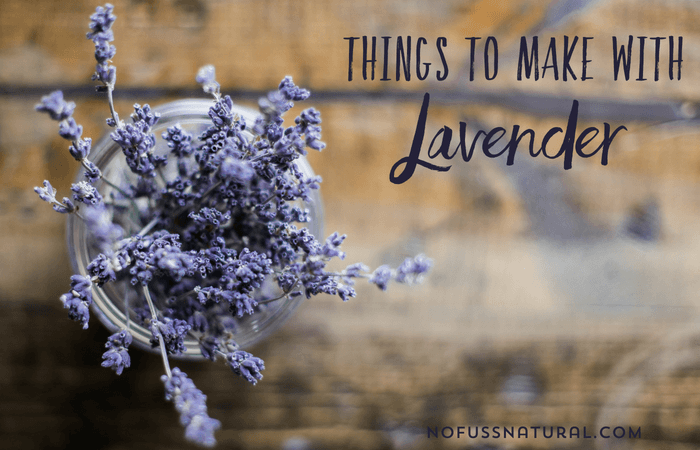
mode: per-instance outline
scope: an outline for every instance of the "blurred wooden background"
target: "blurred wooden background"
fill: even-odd
[[[265,379],[254,388],[237,379],[222,365],[183,363],[179,365],[209,397],[210,414],[222,421],[220,448],[281,449],[571,448],[694,448],[700,444],[700,379],[696,325],[700,241],[698,230],[700,157],[695,103],[700,102],[698,24],[700,5],[690,1],[463,1],[427,2],[371,1],[115,0],[116,110],[127,115],[133,102],[156,104],[185,96],[200,96],[193,79],[201,64],[215,64],[222,90],[248,106],[287,75],[314,93],[307,103],[322,111],[326,151],[309,157],[322,182],[327,230],[349,234],[345,247],[350,262],[362,261],[374,267],[422,252],[433,258],[436,266],[424,285],[412,290],[396,286],[385,294],[360,286],[357,298],[345,304],[332,297],[308,300],[278,334],[251,350],[266,361]],[[68,320],[57,298],[66,290],[71,272],[65,246],[64,221],[31,191],[47,178],[64,196],[77,169],[52,121],[32,111],[41,96],[59,87],[78,105],[75,116],[87,136],[100,137],[108,108],[91,84],[93,44],[84,38],[94,2],[1,0],[0,5],[0,319],[0,448],[187,449],[173,407],[164,401],[159,358],[133,350],[133,366],[120,377],[98,366],[107,332],[96,323],[86,332]],[[629,127],[615,142],[607,168],[592,160],[574,160],[574,170],[563,172],[560,160],[542,161],[519,153],[513,168],[477,153],[469,164],[457,160],[449,173],[418,170],[409,183],[390,184],[389,168],[409,150],[423,92],[433,94],[426,140],[445,124],[456,130],[461,119],[475,128],[519,125],[543,132],[564,124],[573,98],[582,102],[580,127],[608,122]],[[347,82],[347,36],[446,36],[451,73],[447,81],[362,81],[356,46],[355,81]],[[593,36],[591,80],[584,82],[514,82],[514,53],[520,35]],[[612,35],[684,36],[682,81],[611,82],[609,44]],[[534,439],[508,440],[426,439],[426,426],[641,426],[643,439],[621,441]],[[495,81],[465,81],[466,36],[498,37],[502,73]],[[660,238],[644,244],[625,233],[623,224],[650,198],[658,203]]]

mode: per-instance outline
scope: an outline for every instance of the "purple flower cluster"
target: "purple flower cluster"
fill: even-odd
[[[117,375],[121,375],[124,369],[130,367],[130,357],[128,353],[128,348],[132,341],[132,336],[128,330],[123,329],[118,332],[110,336],[106,344],[107,351],[103,355],[102,367],[111,368],[115,371]]]
[[[165,386],[165,399],[174,403],[176,409],[180,414],[180,422],[185,428],[185,438],[192,442],[207,447],[213,447],[216,443],[214,432],[222,426],[219,421],[208,416],[206,402],[206,397],[180,369],[175,366],[171,376],[163,375],[161,379]]]
[[[135,285],[139,284],[146,286],[156,277],[166,277],[175,282],[180,281],[185,275],[193,275],[196,269],[194,263],[195,252],[182,252],[179,240],[179,235],[170,233],[162,230],[146,236],[136,235],[118,244],[118,253],[125,262],[122,268],[128,268],[131,284]]]
[[[95,45],[95,57],[97,61],[96,70],[92,80],[100,81],[107,86],[113,86],[116,81],[116,68],[108,63],[116,53],[116,47],[110,44],[114,38],[113,32],[111,28],[116,18],[112,13],[113,9],[113,5],[107,4],[103,7],[97,7],[96,11],[91,17],[90,27],[91,31],[87,33],[87,38],[93,41]]]
[[[96,71],[93,79],[100,81],[110,106],[111,139],[122,148],[126,163],[133,175],[125,180],[108,180],[88,158],[92,140],[81,137],[83,128],[72,117],[76,104],[64,100],[60,90],[44,97],[36,109],[59,121],[59,134],[72,142],[68,152],[83,166],[86,180],[71,185],[73,198],[56,199],[56,191],[48,181],[34,190],[59,213],[76,213],[85,223],[94,257],[86,268],[86,274],[71,277],[71,290],[60,298],[71,317],[87,328],[93,289],[100,289],[109,282],[134,286],[125,295],[126,328],[109,337],[102,364],[119,374],[131,364],[128,349],[132,336],[129,329],[132,322],[151,331],[150,345],[160,347],[164,363],[166,398],[175,402],[187,439],[204,446],[215,445],[214,434],[221,424],[207,415],[206,398],[178,368],[170,369],[168,356],[187,354],[186,340],[198,342],[202,355],[213,361],[221,355],[234,373],[255,385],[262,377],[264,361],[240,349],[233,339],[240,322],[277,301],[295,296],[336,295],[344,301],[356,296],[355,281],[362,277],[385,291],[390,281],[409,284],[419,282],[432,263],[422,256],[407,259],[396,270],[384,265],[372,272],[363,264],[353,264],[340,272],[326,269],[331,260],[346,258],[341,246],[346,237],[336,232],[320,241],[304,225],[311,220],[307,207],[322,179],[307,175],[298,164],[309,148],[320,152],[326,146],[321,140],[321,114],[314,108],[304,109],[287,128],[282,117],[297,102],[308,99],[310,92],[295,85],[291,77],[285,77],[277,88],[259,101],[260,115],[250,124],[237,114],[231,97],[221,95],[213,66],[201,68],[196,79],[214,99],[208,114],[212,124],[195,136],[177,123],[160,134],[166,145],[157,148],[154,130],[161,116],[148,106],[135,105],[130,124],[119,120],[111,98],[117,70],[109,64],[116,51],[112,44],[113,6],[108,4],[93,13],[87,37],[95,43]],[[137,298],[129,305],[128,297]]]
[[[163,132],[161,137],[166,141],[172,155],[177,158],[178,164],[178,172],[180,176],[186,177],[188,176],[186,159],[192,154],[193,150],[191,143],[193,138],[192,134],[188,133],[178,124],[168,128],[166,132]]]
[[[66,102],[63,97],[63,93],[60,91],[55,91],[47,96],[42,97],[40,104],[36,105],[35,110],[41,112],[46,112],[50,116],[52,120],[59,121],[67,120],[71,118],[76,106],[75,102]],[[63,135],[63,130],[60,134]]]
[[[260,372],[265,369],[263,360],[259,358],[255,357],[251,354],[241,350],[226,354],[226,362],[235,374],[244,378],[249,382],[254,385],[264,377]]]
[[[65,196],[62,201],[58,201],[56,198],[57,191],[52,186],[48,180],[44,180],[43,187],[35,187],[34,190],[39,196],[43,200],[51,204],[54,210],[60,213],[72,213],[77,209],[70,199]]]
[[[412,284],[419,283],[424,275],[429,271],[432,266],[432,261],[423,255],[419,255],[413,258],[406,258],[402,264],[394,271],[387,265],[380,266],[374,271],[369,279],[370,282],[376,284],[381,290],[386,291],[390,281],[393,280],[399,283],[408,284]]]
[[[82,164],[85,170],[85,176],[89,182],[93,183],[101,177],[101,173],[95,164],[87,159],[91,149],[92,140],[89,138],[82,138],[83,127],[77,124],[72,116],[76,106],[74,102],[65,102],[62,91],[55,91],[46,96],[42,97],[41,102],[34,107],[36,111],[47,113],[54,120],[59,121],[59,135],[65,139],[71,141],[69,152],[74,159]]]
[[[214,95],[216,97],[218,97],[220,92],[220,86],[218,82],[216,82],[215,75],[215,67],[212,65],[207,65],[200,68],[196,76],[196,82],[202,85],[204,92]]]
[[[75,183],[70,187],[73,192],[73,197],[75,201],[85,203],[85,204],[94,206],[99,204],[102,200],[102,196],[93,185],[85,181],[80,181],[82,182]]]
[[[163,340],[168,354],[175,355],[182,354],[185,350],[184,340],[191,327],[186,321],[177,319],[171,319],[167,317],[163,321],[157,320],[153,321],[150,327],[152,334],[151,345],[156,348],[159,344],[159,339]]]
[[[71,290],[67,293],[61,296],[60,299],[64,307],[69,310],[69,318],[81,323],[84,329],[88,329],[89,313],[89,307],[92,303],[92,283],[90,278],[79,275],[73,275],[71,278]]]
[[[131,116],[133,123],[120,126],[111,134],[112,140],[121,146],[129,168],[136,174],[150,178],[155,177],[157,168],[163,166],[166,161],[166,157],[157,155],[153,152],[156,142],[155,134],[151,133],[151,129],[157,122],[160,116],[158,113],[152,113],[149,105],[145,104],[143,108],[138,104],[134,104],[135,113]]]

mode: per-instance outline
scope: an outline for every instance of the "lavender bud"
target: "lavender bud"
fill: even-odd
[[[71,155],[76,161],[81,161],[88,157],[91,149],[91,138],[80,139],[78,136],[78,139],[74,139],[74,143],[69,147],[69,151]],[[81,129],[82,132],[82,126]]]
[[[97,278],[96,285],[101,288],[105,283],[116,280],[116,276],[113,263],[105,254],[101,253],[86,267],[91,276]]]
[[[95,43],[95,57],[99,64],[103,65],[113,58],[116,53],[116,47],[110,44],[105,40],[100,40]]]
[[[198,72],[195,78],[196,82],[200,84],[205,84],[215,82],[215,67],[212,65],[206,65],[201,67]]]
[[[280,93],[289,101],[299,101],[307,99],[310,95],[309,91],[305,89],[297,87],[293,82],[291,76],[286,76],[281,82],[278,88]]]
[[[68,119],[60,122],[59,125],[59,134],[62,138],[73,141],[78,141],[82,134],[83,127],[77,124],[73,118],[69,117]]]
[[[185,428],[185,438],[196,444],[212,448],[216,443],[214,432],[219,429],[221,425],[219,421],[208,416],[206,404],[206,397],[180,369],[176,367],[172,369],[172,376],[162,375],[161,380],[165,386],[165,399],[173,402],[176,410],[180,413],[180,422]]]
[[[356,278],[362,276],[362,272],[370,271],[368,267],[362,263],[357,263],[347,267],[344,272],[346,277],[352,278]]]
[[[351,298],[356,297],[356,292],[352,287],[344,285],[339,284],[337,287],[337,293],[339,297],[340,297],[342,301],[347,301]]]
[[[303,120],[304,126],[313,125],[317,125],[321,123],[320,112],[312,107],[302,111],[299,117],[295,122],[300,124]]]
[[[397,270],[396,281],[400,283],[413,283],[419,281],[421,276],[429,271],[432,266],[432,261],[423,255],[418,255],[414,258],[406,258]]]
[[[86,225],[90,231],[90,235],[102,253],[111,254],[113,244],[123,238],[123,229],[118,225],[112,222],[112,216],[105,207],[103,202],[95,207],[87,208],[84,213],[84,218]]]
[[[163,321],[157,320],[153,321],[150,327],[152,334],[151,345],[156,348],[159,344],[158,335],[162,337],[168,354],[178,355],[185,352],[184,339],[191,327],[186,321],[165,317]]]
[[[214,106],[209,109],[209,116],[216,127],[221,127],[225,125],[230,126],[233,122],[233,115],[232,111],[233,105],[232,99],[227,95],[216,102]]]
[[[93,31],[87,34],[87,38],[92,40],[100,39],[113,40],[111,39],[107,39],[108,36],[104,34],[111,31],[111,27],[116,19],[116,16],[112,14],[114,6],[108,3],[104,7],[98,6],[95,13],[90,16],[91,21],[89,27]]]
[[[72,201],[69,198],[65,197],[62,200],[61,204],[57,204],[55,203],[52,205],[54,210],[60,213],[66,214],[75,212],[76,208]]]
[[[260,372],[265,369],[263,360],[259,358],[255,357],[251,354],[244,351],[234,351],[236,352],[226,354],[226,359],[230,367],[235,374],[244,378],[254,385],[264,377]]]
[[[48,180],[43,181],[43,188],[39,187],[35,187],[34,190],[39,196],[43,200],[49,203],[57,202],[55,195],[57,191],[52,186]]]
[[[92,302],[91,282],[89,278],[74,274],[71,278],[71,290],[67,293],[61,296],[60,299],[65,308],[69,310],[69,318],[82,323],[84,329],[88,329],[89,313],[89,307]]]
[[[200,340],[200,349],[204,357],[210,360],[214,361],[216,358],[216,353],[219,347],[218,339],[212,336],[208,335]]]
[[[103,84],[113,86],[116,82],[116,67],[109,65],[97,64],[95,74],[93,74],[92,79],[94,81],[101,81]]]
[[[200,68],[195,78],[196,82],[202,85],[204,92],[214,95],[218,95],[220,91],[220,86],[218,82],[216,82],[215,75],[215,67],[212,65],[207,65]]]
[[[75,183],[70,187],[73,192],[73,196],[74,200],[80,202],[84,203],[88,205],[95,205],[102,201],[102,197],[94,186],[85,181],[81,181],[77,183]]]
[[[83,160],[82,162],[84,165],[85,170],[84,174],[87,180],[91,183],[93,183],[98,180],[102,177],[101,171],[99,169],[95,164],[88,160]]]
[[[193,135],[184,131],[180,125],[178,124],[168,128],[167,131],[162,133],[162,138],[168,142],[168,146],[173,154],[174,154],[179,158],[183,158],[191,155],[194,149],[191,146],[191,142],[193,138]]]
[[[130,367],[130,357],[128,353],[128,348],[132,341],[132,337],[128,330],[122,329],[122,330],[110,336],[106,344],[107,351],[102,356],[104,361],[101,363],[102,367],[110,367],[120,376],[124,369]]]
[[[73,213],[76,208],[69,198],[64,197],[60,203],[56,198],[55,195],[57,191],[51,185],[47,179],[43,183],[44,187],[35,187],[34,190],[39,196],[43,200],[51,204],[54,210],[60,213]]]
[[[382,291],[386,291],[388,283],[391,279],[392,275],[391,267],[384,265],[377,268],[370,277],[369,282],[376,284]]]
[[[152,128],[158,121],[161,115],[157,112],[153,112],[148,104],[146,104],[142,107],[138,104],[134,104],[134,108],[135,112],[131,116],[133,122],[142,121],[148,128]]]
[[[46,96],[43,96],[40,103],[35,106],[36,111],[48,113],[53,120],[60,121],[65,120],[71,117],[76,106],[74,102],[64,102],[62,91],[58,90]]]

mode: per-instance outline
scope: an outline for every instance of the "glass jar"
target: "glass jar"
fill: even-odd
[[[150,346],[151,332],[135,320],[133,310],[128,318],[124,306],[129,297],[136,296],[138,287],[132,286],[127,279],[106,284],[101,288],[94,287],[91,312],[112,332],[125,328],[128,320],[134,345],[145,350],[159,352]],[[152,130],[158,142],[154,151],[161,155],[168,151],[167,145],[161,138],[161,134],[169,127],[178,123],[193,136],[193,147],[199,143],[197,136],[211,124],[208,112],[214,101],[205,99],[187,99],[171,102],[152,109],[162,115]],[[258,307],[255,313],[239,319],[233,339],[243,350],[264,339],[278,329],[293,313],[303,300],[303,295],[292,298],[287,297]],[[107,180],[117,182],[136,178],[127,167],[121,148],[106,134],[93,146],[90,158],[100,169]],[[86,276],[88,264],[100,253],[89,244],[88,231],[83,221],[74,214],[69,214],[67,221],[67,244],[74,273]],[[317,190],[312,190],[312,202],[303,205],[309,210],[310,223],[304,224],[315,237],[321,238],[323,234],[323,213],[321,199]],[[198,342],[194,337],[188,336],[185,341],[186,351],[180,356],[186,358],[203,358]],[[248,125],[254,123],[257,111],[234,104],[233,113],[242,117]],[[306,158],[302,157],[296,161],[297,165],[306,176],[315,176]],[[100,180],[94,184],[104,197],[112,188]],[[171,179],[176,169],[176,164],[169,164],[164,167],[166,179]],[[78,181],[85,180],[82,171],[77,176]],[[250,132],[245,131],[248,138],[254,138]]]

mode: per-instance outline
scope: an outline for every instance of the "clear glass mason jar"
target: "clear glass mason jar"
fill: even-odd
[[[184,99],[161,105],[152,109],[162,115],[152,130],[158,140],[154,152],[162,154],[169,150],[160,135],[169,127],[178,123],[194,136],[193,147],[199,143],[197,136],[211,124],[208,112],[214,101],[206,99]],[[278,329],[293,313],[303,300],[303,295],[292,298],[285,298],[259,307],[254,314],[239,319],[233,339],[243,350],[264,339]],[[102,288],[94,287],[91,311],[112,333],[126,326],[125,298],[136,297],[138,287],[132,286],[128,280],[106,283]],[[121,148],[106,134],[93,147],[89,158],[101,169],[105,178],[113,183],[137,178],[128,170]],[[87,276],[86,266],[100,253],[89,244],[89,231],[82,220],[70,213],[67,220],[67,244],[74,273]],[[311,222],[305,225],[313,235],[320,239],[323,235],[323,210],[319,192],[315,189],[312,193],[312,202],[303,205],[310,210]],[[134,345],[148,351],[159,352],[150,346],[151,332],[134,320],[132,311],[129,323]],[[197,340],[189,335],[185,341],[186,350],[180,357],[191,359],[203,358]],[[244,118],[247,124],[254,123],[257,111],[234,104],[233,112]],[[298,168],[307,176],[315,176],[306,158],[297,159]],[[94,184],[104,197],[112,188],[100,180]],[[169,180],[168,173],[174,173],[176,164],[165,165],[165,175]],[[82,169],[77,177],[78,182],[84,180]],[[246,131],[249,138],[254,136]]]

